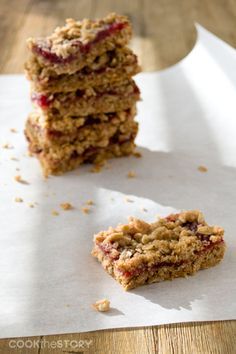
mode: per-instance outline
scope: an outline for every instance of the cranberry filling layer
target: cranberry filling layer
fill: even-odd
[[[75,40],[70,44],[74,47],[78,47],[76,53],[71,54],[64,58],[51,51],[50,48],[43,47],[39,45],[37,45],[33,48],[34,52],[38,54],[44,58],[52,63],[59,64],[66,64],[72,61],[77,58],[77,53],[85,54],[88,53],[92,46],[97,43],[112,35],[116,32],[121,30],[127,26],[127,23],[115,23],[108,25],[102,30],[97,33],[95,37],[92,41],[85,44],[84,44],[79,40]]]
[[[42,108],[47,108],[52,103],[53,99],[54,98],[50,98],[46,95],[38,93],[33,93],[31,96],[31,100],[36,103],[36,104]]]

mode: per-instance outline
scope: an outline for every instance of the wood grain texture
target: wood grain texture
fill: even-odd
[[[235,29],[236,17],[236,1],[232,0],[177,0],[53,0],[0,0],[0,38],[1,44],[0,73],[19,73],[23,71],[23,66],[26,56],[25,40],[31,36],[43,36],[49,34],[58,25],[63,24],[65,18],[72,17],[80,19],[86,17],[100,17],[111,11],[116,11],[127,15],[132,19],[135,35],[131,45],[139,57],[144,71],[159,70],[174,64],[187,55],[194,45],[196,38],[194,21],[198,22],[234,47],[236,47],[236,33]],[[236,350],[236,321],[223,321],[221,322],[181,324],[130,329],[99,331],[79,334],[36,337],[32,338],[41,342],[40,348],[30,349],[25,348],[16,350],[9,348],[9,340],[0,340],[0,353],[45,354],[58,353],[130,354],[150,354],[154,353],[167,354],[209,354],[213,353],[226,354],[234,354]],[[63,348],[49,348],[48,343],[62,339]],[[79,347],[75,348],[66,346],[67,340],[77,341]],[[86,349],[81,341],[86,340],[93,340],[90,348]]]

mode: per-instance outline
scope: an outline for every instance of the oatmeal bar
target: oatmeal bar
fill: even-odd
[[[103,231],[94,236],[94,242],[95,244],[92,253],[102,264],[105,270],[111,275],[127,290],[146,284],[191,275],[201,269],[212,267],[221,261],[225,252],[224,231],[221,227],[208,225],[200,211],[185,211],[178,214],[174,214],[150,224],[138,219],[130,218],[128,225],[119,225],[115,228],[110,227],[107,231]]]
[[[48,68],[48,73],[54,72],[59,75],[64,73],[71,74],[81,69],[94,61],[96,57],[117,47],[125,46],[130,40],[132,33],[131,25],[126,17],[112,13],[103,19],[93,21],[86,19],[82,21],[76,21],[73,19],[67,19],[65,26],[56,28],[53,34],[45,38],[30,38],[28,41],[28,47],[32,56],[36,58],[39,63],[42,67]]]
[[[34,126],[31,126],[29,122],[26,126],[25,134],[29,143],[29,151],[38,158],[41,163],[45,175],[54,174],[60,174],[79,166],[81,163],[88,162],[93,162],[97,163],[108,158],[114,157],[125,156],[132,154],[135,147],[134,140],[137,134],[138,126],[136,122],[131,119],[117,125],[113,125],[105,123],[98,124],[97,128],[82,127],[81,138],[78,132],[77,139],[70,142],[62,143],[57,142],[49,143],[43,138],[41,138]]]
[[[77,90],[73,92],[63,93],[57,93],[48,95],[39,93],[32,93],[32,100],[36,107],[41,109],[49,116],[53,117],[58,114],[64,117],[75,115],[86,116],[90,114],[121,111],[129,108],[134,105],[134,103],[140,99],[140,93],[138,88],[133,80],[128,80],[120,85],[108,84],[105,86],[100,86],[83,90]]]
[[[68,155],[68,154],[61,159],[54,155],[52,151],[47,151],[43,150],[39,147],[30,142],[29,147],[29,151],[39,159],[43,172],[44,176],[53,175],[60,175],[64,173],[72,170],[78,167],[84,163],[91,163],[98,164],[102,163],[108,159],[116,157],[120,157],[127,156],[133,154],[135,147],[134,139],[130,138],[128,141],[121,143],[111,141],[107,147],[91,147],[85,150],[84,150],[82,154],[78,153],[75,151]]]
[[[123,134],[123,139],[126,140],[129,135],[130,130],[131,130],[138,125],[134,121],[134,117],[136,113],[135,107],[124,111],[102,114],[92,115],[84,117],[68,117],[61,120],[52,120],[46,121],[44,116],[40,111],[35,111],[30,114],[26,124],[26,130],[28,135],[35,140],[37,138],[40,145],[44,147],[69,143],[77,141],[83,143],[90,144],[91,140],[99,142],[100,144],[104,144],[104,136],[108,139],[117,132],[118,128]],[[128,133],[127,137],[125,133]]]
[[[52,73],[48,74],[48,69],[46,70],[40,66],[38,62],[35,58],[31,58],[26,64],[26,71],[27,77],[31,82],[32,91],[47,93],[66,92],[75,91],[78,89],[84,89],[97,86],[106,85],[110,82],[120,82],[125,81],[135,75],[140,71],[136,56],[129,48],[125,47],[126,48],[117,48],[114,50],[104,53],[96,58],[95,61],[76,72],[70,75],[66,74],[57,75]]]

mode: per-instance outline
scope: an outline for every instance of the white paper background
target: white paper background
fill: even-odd
[[[153,325],[176,322],[232,319],[236,317],[236,292],[235,275],[236,271],[235,242],[236,219],[235,214],[236,184],[236,54],[234,50],[203,29],[198,27],[199,35],[198,41],[192,52],[178,64],[160,73],[141,74],[136,78],[142,93],[143,100],[139,105],[140,132],[137,140],[144,158],[124,158],[111,161],[110,167],[97,174],[90,173],[88,166],[60,177],[53,177],[43,180],[37,160],[27,157],[26,145],[22,132],[26,116],[30,109],[28,84],[22,75],[0,76],[0,145],[8,142],[15,146],[12,150],[0,149],[0,315],[0,337],[7,337],[76,332],[119,327]],[[177,209],[202,209],[210,223],[217,223],[225,228],[228,249],[224,261],[214,268],[200,272],[194,277],[145,286],[126,293],[102,268],[90,255],[93,234],[112,225],[126,221],[128,215],[134,215],[150,221],[154,220],[157,214],[165,215],[174,210],[160,205],[170,205]],[[91,309],[91,304],[105,296],[111,301],[112,311],[107,313],[97,313]],[[81,214],[80,207],[89,199],[94,199],[95,205],[89,215]],[[70,202],[77,208],[72,211],[61,211],[59,205],[63,202]],[[23,185],[14,181],[15,174],[21,174],[31,185]],[[208,166],[208,173],[201,173],[196,169],[200,165]],[[137,178],[127,179],[128,170],[135,170]],[[133,203],[126,203],[124,197],[128,194],[132,195]],[[16,196],[25,199],[23,204],[13,202]],[[20,132],[16,135],[8,130],[14,126]],[[51,211],[57,209],[61,214],[56,217],[51,215]],[[32,209],[27,205],[31,202],[38,202],[37,206]],[[13,156],[19,158],[19,162],[9,160]],[[142,211],[143,206],[148,209],[148,213]]]

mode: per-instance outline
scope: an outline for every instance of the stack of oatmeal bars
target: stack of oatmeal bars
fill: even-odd
[[[131,25],[126,17],[114,14],[110,14],[103,19],[93,21],[85,19],[80,22],[68,18],[65,26],[57,28],[51,36],[45,38],[29,39],[28,44],[30,55],[26,65],[27,76],[31,83],[31,97],[35,108],[28,118],[26,125],[25,132],[29,145],[29,151],[39,159],[45,175],[62,173],[73,169],[82,163],[87,162],[100,163],[107,158],[132,154],[135,147],[134,140],[137,134],[138,126],[134,119],[136,112],[136,103],[140,98],[140,91],[131,77],[140,71],[136,55],[127,47],[132,35]]]

